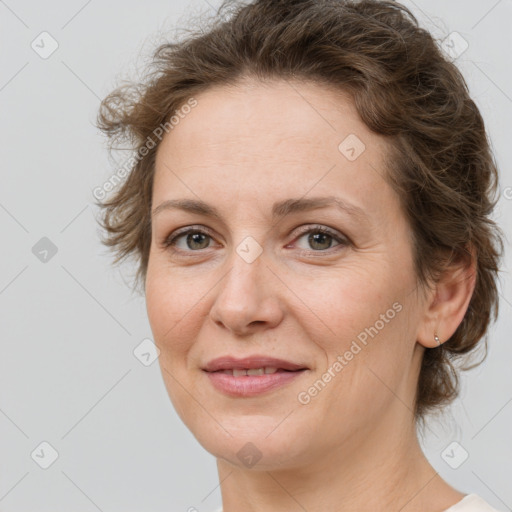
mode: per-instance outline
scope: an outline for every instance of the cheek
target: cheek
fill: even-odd
[[[365,330],[378,322],[378,327],[382,327],[381,314],[385,315],[385,321],[394,316],[393,304],[400,301],[400,294],[396,286],[390,285],[389,273],[384,267],[381,261],[380,265],[353,265],[345,264],[344,268],[334,272],[330,269],[324,273],[318,273],[314,278],[310,275],[302,277],[299,295],[309,309],[305,312],[312,323],[317,326],[317,332],[310,334],[318,336],[324,349],[330,352],[343,353],[347,348],[351,340],[356,338],[361,332],[363,340]],[[308,329],[311,333],[311,322]]]
[[[319,399],[313,398],[318,407],[332,408],[339,414],[372,414],[366,407],[376,410],[393,395],[382,381],[392,389],[397,388],[407,371],[413,349],[411,320],[415,313],[412,309],[409,281],[413,283],[413,275],[408,273],[405,265],[401,274],[390,264],[385,264],[383,258],[378,257],[372,262],[366,259],[366,264],[346,264],[345,268],[334,276],[317,279],[304,278],[301,290],[314,314],[308,313],[309,322],[302,324],[323,355],[322,367],[317,368],[318,374],[322,374],[321,380],[326,383],[325,388],[319,383]],[[310,384],[315,385],[317,374]],[[316,325],[318,329],[312,330],[311,325]],[[402,275],[400,279],[396,279],[396,275]]]
[[[146,283],[146,305],[148,317],[156,342],[161,343],[165,335],[172,327],[176,323],[179,313],[177,310],[177,302],[171,300],[171,288],[167,286],[165,280],[160,279],[152,273],[148,272]]]
[[[317,343],[324,353],[327,364],[325,368],[319,368],[318,373],[326,372],[320,378],[326,385],[319,383],[318,396],[312,399],[313,407],[323,409],[326,418],[332,419],[332,428],[338,428],[338,417],[352,418],[361,425],[380,414],[394,398],[394,391],[400,389],[403,380],[409,369],[413,347],[413,326],[416,313],[407,281],[411,276],[404,270],[402,280],[394,279],[393,275],[381,266],[379,272],[367,272],[351,270],[324,289],[326,294],[317,293],[319,317],[329,326],[330,336],[317,339]],[[308,296],[313,297],[311,288]]]
[[[148,318],[155,341],[161,350],[178,352],[186,348],[189,337],[186,333],[195,323],[191,320],[198,310],[200,297],[204,294],[199,291],[194,292],[195,288],[189,282],[171,277],[171,273],[158,268],[154,265],[148,265],[148,271],[146,281],[146,306]]]
[[[180,285],[181,281],[170,278],[168,272],[157,270],[155,265],[149,265],[146,280],[146,306],[148,318],[153,335],[154,342],[160,350],[158,359],[166,389],[176,411],[185,423],[190,414],[190,407],[187,403],[187,395],[180,384],[186,382],[189,377],[187,365],[187,357],[196,335],[193,330],[197,324],[192,316],[192,306],[183,298],[187,287]]]

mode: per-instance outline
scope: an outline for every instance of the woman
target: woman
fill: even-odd
[[[118,88],[103,101],[98,124],[113,141],[130,140],[137,150],[128,177],[102,205],[106,244],[117,251],[117,262],[131,254],[138,259],[138,283],[144,286],[148,314],[167,391],[180,417],[205,449],[217,458],[224,512],[247,511],[492,511],[491,507],[475,494],[466,495],[442,480],[421,451],[416,430],[428,414],[455,399],[458,389],[452,361],[479,346],[498,307],[496,279],[502,247],[500,232],[491,219],[498,176],[480,113],[469,95],[463,77],[405,7],[391,1],[259,0],[239,7],[228,20],[220,14],[207,31],[198,30],[180,42],[159,47],[147,83]]]

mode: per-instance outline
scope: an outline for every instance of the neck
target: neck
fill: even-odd
[[[453,489],[440,478],[424,456],[418,441],[415,425],[408,410],[402,412],[403,421],[397,426],[397,410],[406,408],[400,400],[394,400],[395,411],[390,410],[386,418],[369,432],[359,433],[328,452],[322,454],[306,464],[266,471],[241,468],[221,459],[217,459],[223,504],[223,512],[235,512],[242,510],[249,512],[287,512],[291,510],[317,512],[328,510],[368,512],[378,510],[399,510],[403,512],[437,511],[441,512],[461,499],[464,495]]]

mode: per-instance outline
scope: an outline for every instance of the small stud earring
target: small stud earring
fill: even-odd
[[[440,340],[439,338],[435,333],[434,337],[434,341],[435,340],[438,346],[440,346]]]

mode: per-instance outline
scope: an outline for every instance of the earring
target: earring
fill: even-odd
[[[441,343],[440,344],[440,340],[438,336],[436,335],[438,334],[434,334],[434,339],[439,347]]]

